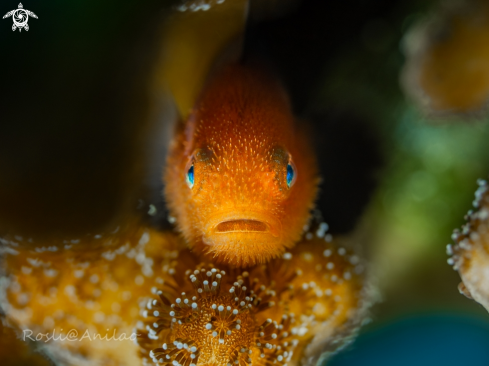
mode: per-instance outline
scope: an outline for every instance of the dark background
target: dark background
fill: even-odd
[[[41,235],[54,231],[61,235],[74,235],[103,228],[122,212],[134,206],[137,199],[145,195],[140,192],[143,170],[144,146],[148,125],[148,86],[161,32],[160,26],[174,1],[80,1],[70,2],[33,0],[23,5],[38,15],[39,19],[30,19],[30,32],[11,32],[12,18],[1,20],[0,31],[2,81],[0,85],[1,106],[0,127],[0,228]],[[328,66],[336,60],[338,54],[351,47],[382,46],[375,43],[395,42],[402,34],[398,23],[414,5],[412,1],[365,1],[351,0],[342,2],[320,1],[303,1],[282,17],[249,21],[244,57],[258,54],[271,62],[288,87],[297,115],[307,118],[317,131],[319,156],[335,156],[335,159],[320,159],[323,175],[334,174],[337,179],[324,181],[319,204],[327,221],[335,232],[346,232],[352,229],[374,186],[372,171],[380,165],[375,132],[362,121],[369,118],[368,113],[353,111],[348,106],[325,103],[318,92],[328,73]],[[392,69],[373,82],[397,95],[396,68]],[[341,189],[353,196],[348,206],[339,200]],[[3,12],[17,8],[17,1],[3,1]]]

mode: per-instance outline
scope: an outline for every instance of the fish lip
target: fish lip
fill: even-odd
[[[247,234],[247,233],[254,234],[269,234],[276,237],[280,236],[281,228],[281,222],[270,215],[259,212],[249,212],[243,213],[238,209],[235,211],[218,213],[209,220],[205,228],[205,232],[211,235],[227,235],[236,233]],[[232,222],[248,224],[253,229],[249,230],[226,230],[226,224]]]
[[[243,233],[252,232],[269,232],[270,230],[268,224],[264,222],[256,220],[244,219],[239,219],[237,220],[227,220],[221,222],[215,226],[215,233],[221,234],[222,233],[232,233],[239,232]],[[241,224],[241,226],[249,227],[247,229],[233,229],[234,224]]]

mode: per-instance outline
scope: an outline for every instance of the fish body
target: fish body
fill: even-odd
[[[177,225],[191,247],[198,251],[210,254],[217,260],[240,266],[262,263],[280,255],[298,241],[308,220],[317,190],[318,179],[314,155],[303,128],[293,116],[287,95],[279,83],[263,71],[234,64],[225,68],[211,80],[205,88],[186,122],[179,124],[175,138],[171,145],[164,177],[166,199],[171,213],[176,219]]]

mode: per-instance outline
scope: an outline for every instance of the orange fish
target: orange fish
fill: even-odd
[[[206,87],[186,122],[178,125],[175,139],[171,144],[165,175],[165,195],[171,214],[176,218],[178,227],[193,248],[213,256],[215,260],[239,266],[245,266],[265,262],[279,255],[298,241],[308,220],[317,191],[318,178],[314,155],[303,126],[299,126],[292,113],[288,97],[280,84],[265,72],[237,65],[226,68],[214,77]]]

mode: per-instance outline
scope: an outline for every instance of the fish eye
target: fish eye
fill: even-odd
[[[188,169],[186,175],[186,182],[190,189],[191,188],[194,186],[194,164],[192,163]]]
[[[287,185],[290,189],[292,187],[296,180],[297,172],[296,174],[296,169],[295,165],[291,159],[290,158],[288,165],[287,164],[286,179]]]

